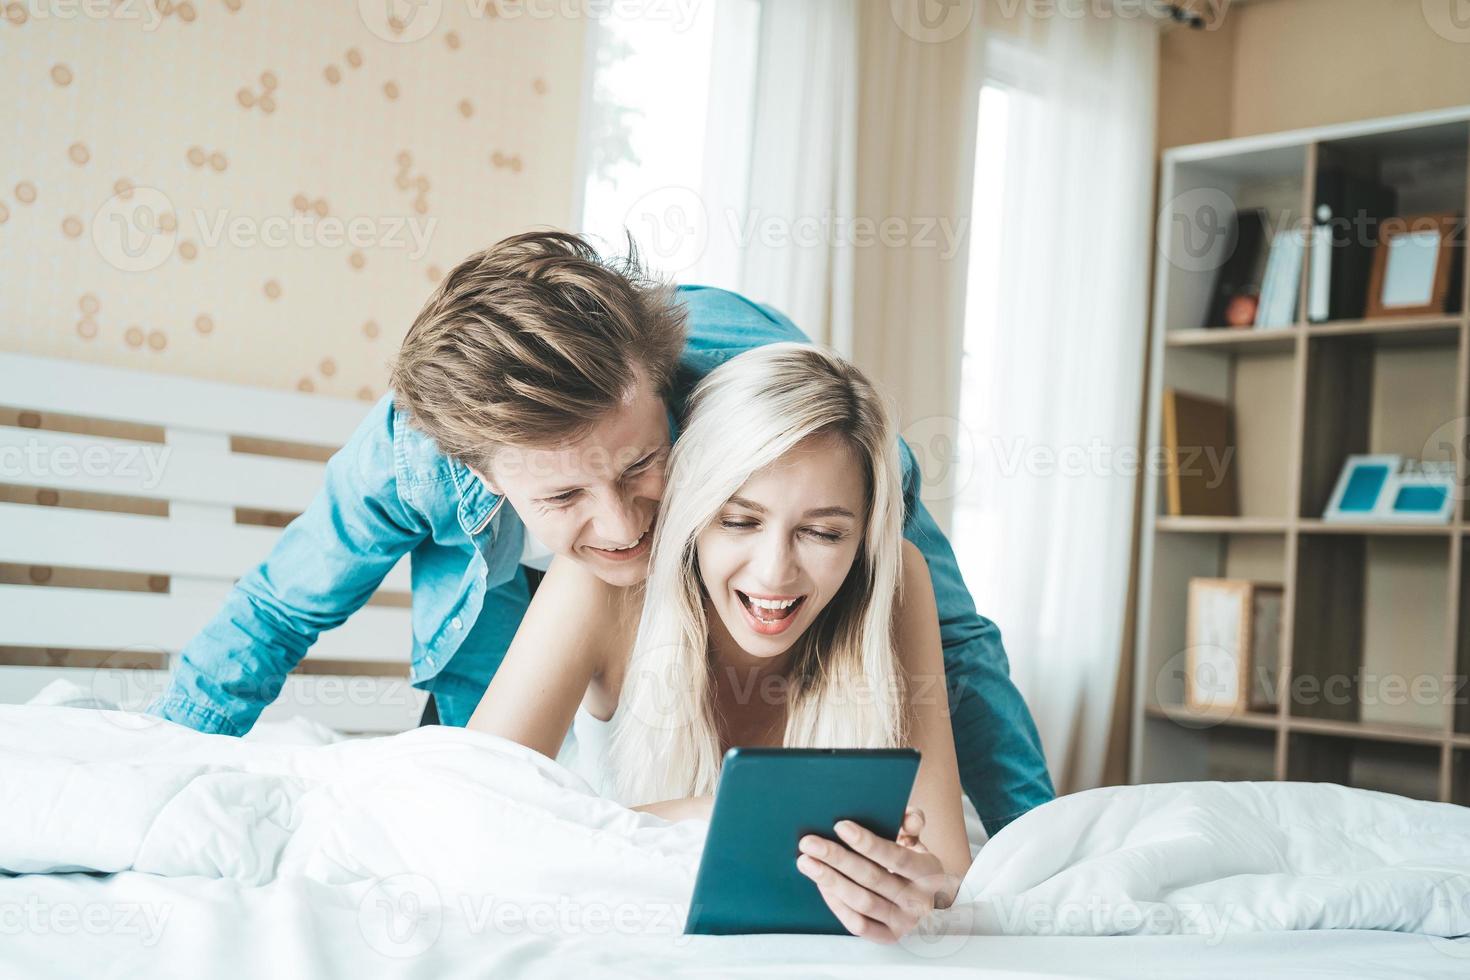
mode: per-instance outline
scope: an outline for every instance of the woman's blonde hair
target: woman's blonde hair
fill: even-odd
[[[671,455],[668,483],[657,524],[645,601],[633,650],[620,693],[611,749],[620,798],[633,805],[714,792],[723,758],[715,714],[706,596],[697,564],[696,540],[750,477],[810,437],[831,434],[847,442],[864,470],[867,521],[854,562],[842,586],[795,644],[785,685],[788,712],[782,744],[789,747],[894,747],[905,738],[904,705],[892,634],[894,608],[900,585],[902,491],[894,425],[889,407],[860,371],[836,355],[809,344],[780,343],[747,351],[708,374],[689,399],[685,427]]]

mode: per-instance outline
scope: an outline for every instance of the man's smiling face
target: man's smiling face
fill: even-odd
[[[506,448],[498,452],[483,479],[494,492],[503,493],[530,533],[557,554],[578,561],[611,586],[633,586],[646,578],[656,516],[664,488],[670,434],[665,403],[651,385],[640,379],[631,387],[627,397],[577,440],[548,448]]]

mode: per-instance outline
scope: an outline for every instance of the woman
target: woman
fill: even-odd
[[[846,822],[833,829],[839,840],[803,837],[797,862],[849,932],[889,943],[909,932],[931,909],[948,905],[969,863],[932,586],[921,553],[901,538],[902,502],[894,425],[880,396],[854,367],[815,346],[778,343],[744,353],[709,374],[690,398],[686,426],[672,453],[647,582],[642,589],[613,588],[570,562],[554,561],[469,725],[555,756],[570,726],[576,738],[561,757],[602,792],[669,819],[708,818],[723,753],[731,746],[918,748],[923,759],[899,841],[887,841]]]

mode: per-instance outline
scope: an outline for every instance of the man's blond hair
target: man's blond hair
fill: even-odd
[[[652,279],[643,269],[631,244],[627,258],[605,259],[581,236],[548,230],[512,236],[468,257],[452,270],[421,310],[408,332],[393,367],[391,381],[396,406],[449,455],[485,473],[493,453],[501,447],[559,445],[584,433],[611,409],[626,401],[638,379],[646,380],[660,395],[668,394],[685,340],[685,313],[669,284]]]

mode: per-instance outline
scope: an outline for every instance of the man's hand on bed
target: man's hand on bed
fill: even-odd
[[[945,873],[942,862],[918,840],[924,825],[923,812],[910,807],[896,841],[886,840],[849,821],[839,822],[834,829],[843,843],[808,834],[799,843],[798,869],[816,883],[829,908],[850,933],[883,944],[896,942],[915,928],[933,909],[946,907],[952,902],[959,883]]]

